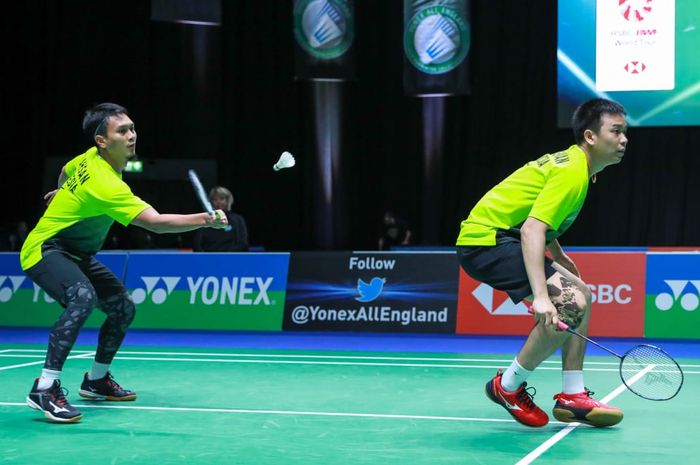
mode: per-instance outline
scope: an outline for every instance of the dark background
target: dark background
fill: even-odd
[[[205,159],[217,161],[217,182],[232,189],[236,201],[233,209],[247,218],[251,243],[273,250],[319,249],[314,232],[314,213],[319,177],[314,165],[315,138],[311,82],[294,80],[294,51],[292,1],[222,0],[221,26],[198,26],[151,21],[151,1],[31,0],[4,4],[2,12],[0,90],[2,156],[5,162],[1,180],[5,227],[24,218],[32,227],[43,211],[44,180],[59,175],[43,172],[48,158],[63,157],[67,160],[89,148],[79,129],[85,108],[109,100],[127,106],[139,132],[138,151],[142,159]],[[410,223],[420,244],[423,231],[438,231],[429,245],[453,245],[461,221],[485,191],[527,161],[572,144],[570,130],[556,128],[556,1],[472,0],[471,95],[446,98],[443,163],[433,186],[424,186],[422,154],[422,99],[403,95],[402,0],[355,0],[356,81],[342,83],[342,171],[335,181],[339,192],[334,249],[375,249],[380,219],[385,209],[394,209]],[[600,174],[575,225],[561,240],[563,245],[620,246],[676,246],[700,244],[700,217],[697,213],[700,131],[697,127],[679,128],[631,128],[625,161]],[[144,183],[125,175],[133,190],[161,212],[191,212],[195,205],[187,182]],[[298,162],[295,168],[275,173],[270,168],[284,149],[294,153]],[[427,189],[438,196],[433,207],[422,202]]]

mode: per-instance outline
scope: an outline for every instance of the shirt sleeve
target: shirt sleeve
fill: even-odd
[[[151,206],[134,194],[126,183],[120,179],[116,179],[107,185],[101,185],[93,190],[93,197],[98,207],[102,212],[121,224],[125,226],[129,225],[134,218]]]
[[[75,157],[66,163],[64,167],[65,172],[68,177],[72,176],[76,170],[79,162],[80,162],[80,159],[84,157],[84,154]]]
[[[563,222],[579,204],[579,200],[583,187],[580,181],[580,177],[574,167],[570,165],[565,167],[557,168],[552,169],[544,187],[537,197],[529,215],[547,224],[554,230],[558,230]]]

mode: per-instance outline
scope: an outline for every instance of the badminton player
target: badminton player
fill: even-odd
[[[526,387],[526,380],[533,370],[560,347],[562,351],[562,392],[555,395],[554,417],[563,422],[581,422],[595,426],[613,426],[623,419],[623,411],[594,400],[584,384],[582,368],[586,341],[556,329],[559,318],[582,334],[587,334],[592,299],[590,290],[580,278],[576,265],[562,250],[557,238],[569,228],[582,207],[591,181],[607,166],[619,163],[623,158],[627,144],[626,112],[620,104],[604,99],[594,99],[584,103],[575,110],[572,120],[575,144],[557,153],[544,155],[517,170],[483,196],[462,223],[457,243],[460,263],[465,272],[473,278],[505,292],[517,303],[524,299],[531,300],[536,322],[525,343],[511,364],[504,372],[500,370],[486,385],[486,394],[493,401],[502,406],[520,423],[534,427],[545,426],[549,420],[548,415],[533,402],[533,394]]]
[[[105,266],[95,258],[114,220],[124,225],[134,224],[155,233],[184,232],[204,227],[225,228],[228,222],[222,211],[219,216],[202,213],[186,215],[160,213],[132,193],[121,174],[129,160],[134,158],[137,138],[134,124],[124,107],[111,103],[102,103],[86,111],[83,121],[83,131],[94,146],[65,164],[58,179],[58,189],[46,194],[47,209],[25,241],[20,254],[21,266],[29,277],[64,308],[50,332],[45,364],[40,377],[36,379],[27,398],[29,407],[43,411],[46,417],[57,422],[77,422],[83,415],[65,399],[66,391],[61,385],[61,371],[81,328],[95,306],[108,315],[100,330],[94,363],[84,376],[79,392],[82,397],[98,400],[127,401],[136,399],[135,392],[121,387],[110,373],[110,365],[135,315],[135,306],[122,282]]]

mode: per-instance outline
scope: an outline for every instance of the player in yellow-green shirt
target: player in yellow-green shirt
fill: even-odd
[[[135,306],[123,283],[105,266],[94,257],[102,245],[113,222],[117,221],[123,225],[134,224],[156,233],[191,231],[202,227],[225,228],[228,222],[222,211],[187,215],[161,214],[134,194],[122,179],[122,172],[129,160],[135,158],[136,136],[135,126],[124,107],[111,103],[104,103],[87,110],[83,122],[83,130],[95,146],[68,162],[61,171],[57,189],[46,194],[47,209],[27,238],[20,253],[21,265],[30,279],[65,308],[50,332],[45,364],[40,377],[36,379],[27,399],[29,407],[43,411],[46,417],[56,422],[77,422],[83,415],[66,400],[60,380],[61,371],[81,328],[95,306],[108,315],[100,330],[95,359],[89,372],[85,373],[79,395],[96,400],[127,401],[136,399],[136,392],[120,387],[108,369],[135,315]]]
[[[486,384],[486,394],[493,401],[504,407],[516,420],[528,426],[538,427],[548,424],[548,415],[534,403],[532,395],[526,389],[526,379],[539,364],[561,347],[562,351],[562,392],[555,396],[554,417],[563,422],[581,422],[600,427],[615,425],[623,419],[623,411],[591,399],[591,392],[584,387],[582,370],[586,341],[556,329],[560,319],[583,334],[587,334],[592,299],[590,290],[580,278],[576,265],[563,251],[557,239],[572,225],[585,200],[590,180],[607,166],[619,163],[623,158],[627,143],[625,109],[620,105],[607,99],[592,99],[578,106],[571,119],[576,144],[558,153],[544,155],[517,170],[483,196],[462,223],[457,243],[459,261],[465,272],[473,278],[507,293],[515,303],[531,298],[536,323],[519,353],[504,372],[500,371]],[[549,251],[551,258],[544,254]]]

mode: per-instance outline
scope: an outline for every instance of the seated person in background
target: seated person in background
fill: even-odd
[[[392,246],[399,245],[409,245],[411,242],[411,238],[412,234],[406,222],[390,211],[386,211],[384,215],[382,227],[378,243],[379,250],[391,250]]]
[[[211,202],[214,209],[219,209],[224,211],[229,221],[228,226],[224,229],[215,230],[211,229],[206,230],[202,229],[198,230],[195,234],[193,248],[195,252],[247,252],[249,247],[246,223],[242,216],[231,211],[234,199],[232,193],[225,187],[218,186],[211,189],[209,196]]]
[[[28,225],[26,221],[22,220],[16,223],[15,229],[9,236],[9,240],[10,246],[9,250],[14,251],[19,251],[27,237],[28,233]]]

